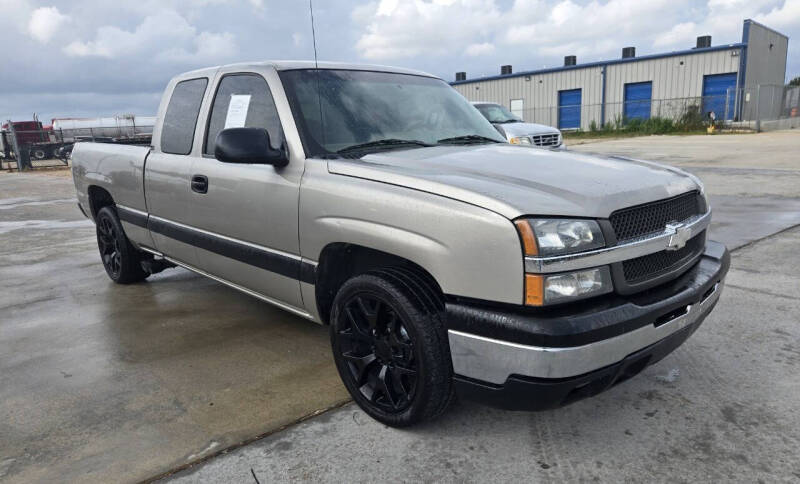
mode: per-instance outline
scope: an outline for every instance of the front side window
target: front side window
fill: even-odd
[[[198,115],[208,81],[207,77],[178,82],[173,90],[164,119],[161,132],[161,151],[165,153],[187,155],[191,152]]]
[[[282,142],[282,132],[280,122],[274,101],[267,83],[262,76],[254,74],[236,74],[223,77],[218,86],[210,115],[204,149],[204,154],[214,154],[217,134],[224,129],[239,127],[256,127],[266,129],[269,134],[272,147],[279,148]]]
[[[345,70],[322,70],[305,69],[280,72],[306,152],[311,156],[329,155],[367,143],[413,141],[403,148],[433,145],[464,137],[472,142],[505,142],[503,138],[473,107],[467,100],[445,82],[437,79],[413,75],[380,72]]]

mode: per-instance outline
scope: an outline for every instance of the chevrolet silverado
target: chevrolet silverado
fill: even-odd
[[[406,426],[442,414],[456,394],[508,409],[529,410],[557,407],[608,389],[670,353],[695,331],[717,302],[730,261],[727,248],[706,238],[711,212],[699,179],[678,169],[640,160],[592,156],[553,149],[532,149],[509,144],[471,104],[441,79],[422,72],[384,67],[312,62],[269,62],[222,66],[185,73],[172,79],[163,93],[151,146],[126,146],[84,142],[76,144],[71,162],[80,210],[95,222],[100,256],[108,276],[118,284],[136,283],[168,267],[182,266],[307,319],[329,326],[333,357],[341,378],[356,403],[373,418],[391,426]]]

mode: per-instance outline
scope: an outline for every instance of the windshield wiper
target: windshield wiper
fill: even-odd
[[[516,119],[506,119],[501,121],[496,121],[493,123],[498,124],[503,124],[520,122],[522,122]]]
[[[427,147],[435,146],[434,145],[418,140],[408,139],[410,140],[398,139],[383,139],[352,145],[336,151],[341,154],[360,151],[372,148],[389,147],[408,145]]]
[[[474,134],[465,135],[441,139],[436,143],[445,144],[460,144],[483,143],[489,142],[493,143],[497,143],[501,142],[496,139]]]

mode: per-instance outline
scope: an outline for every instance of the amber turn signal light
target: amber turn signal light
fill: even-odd
[[[525,304],[532,306],[542,306],[544,303],[544,276],[532,274],[525,274]]]
[[[538,255],[538,250],[535,236],[532,228],[527,220],[522,219],[514,222],[522,242],[524,252],[526,256],[534,256]]]

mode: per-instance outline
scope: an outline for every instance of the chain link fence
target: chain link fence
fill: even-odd
[[[15,170],[22,171],[28,169],[66,166],[75,143],[86,141],[121,144],[150,145],[152,138],[153,125],[116,126],[62,129],[15,129],[14,123],[9,121],[6,128],[0,132],[0,169]]]
[[[731,113],[733,127],[745,127],[759,131],[766,130],[795,128],[800,127],[800,86],[772,85],[759,85],[751,88],[729,89],[726,97],[731,100],[734,108]]]
[[[713,124],[718,129],[746,129],[757,130],[786,129],[800,126],[800,87],[777,85],[760,85],[753,88],[741,89],[730,89],[723,95],[661,99],[651,99],[630,101],[536,107],[514,110],[524,121],[557,127],[563,130],[598,131],[631,130],[641,130],[654,133],[702,130]]]

